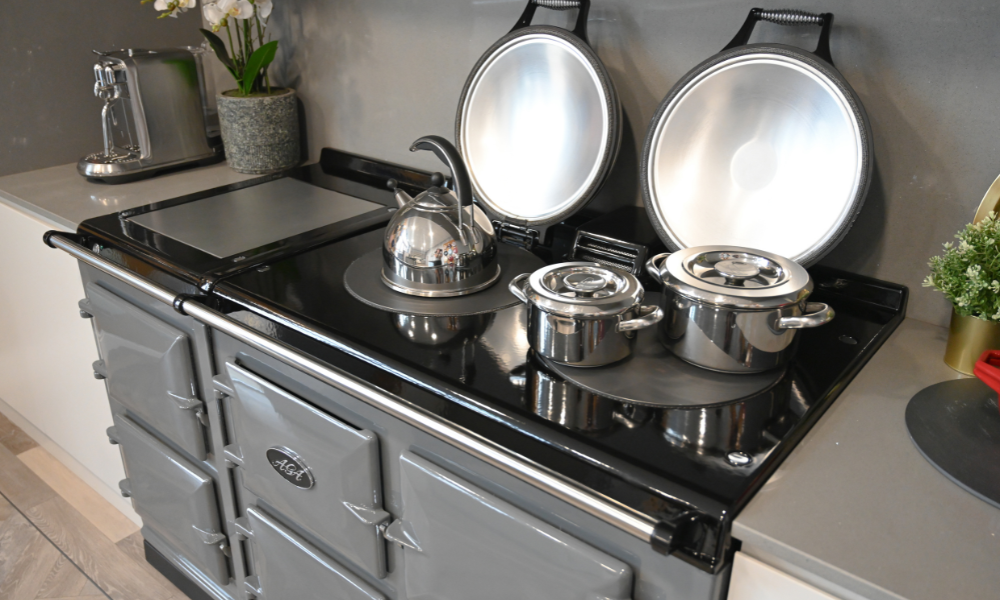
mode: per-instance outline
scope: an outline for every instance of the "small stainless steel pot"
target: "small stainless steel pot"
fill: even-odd
[[[574,262],[548,266],[531,274],[523,274],[514,278],[509,285],[510,291],[528,306],[527,338],[535,352],[556,362],[574,366],[601,366],[624,359],[631,354],[637,330],[656,324],[664,314],[657,306],[642,306],[643,288],[633,275],[613,270],[596,263]]]
[[[762,251],[732,246],[701,246],[655,256],[647,261],[647,270],[653,278],[663,284],[662,307],[665,317],[659,324],[660,339],[665,346],[681,359],[704,368],[723,372],[744,373],[764,371],[786,364],[794,353],[798,329],[821,326],[835,317],[833,309],[823,303],[806,303],[813,287],[809,273],[794,261]]]

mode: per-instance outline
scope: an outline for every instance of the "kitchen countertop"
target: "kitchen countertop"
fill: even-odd
[[[115,185],[89,182],[77,172],[75,163],[0,177],[0,201],[38,218],[59,229],[75,231],[80,223],[87,219],[149,204],[155,202],[259,177],[237,173],[224,162],[214,165],[178,171],[134,182]]]
[[[742,541],[744,552],[843,598],[928,600],[996,597],[1000,588],[1000,511],[958,487],[926,461],[910,440],[903,416],[910,397],[931,384],[963,377],[942,363],[948,330],[907,318],[735,520],[732,536]]]

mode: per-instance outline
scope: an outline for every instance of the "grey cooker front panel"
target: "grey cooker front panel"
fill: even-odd
[[[728,570],[718,574],[706,573],[673,556],[665,556],[631,535],[481,461],[444,442],[434,438],[366,403],[316,380],[216,331],[213,336],[217,369],[225,373],[227,362],[236,363],[301,398],[317,408],[377,434],[379,439],[385,509],[398,521],[410,522],[412,493],[405,490],[413,471],[400,456],[412,455],[423,459],[466,489],[475,490],[483,497],[492,498],[514,510],[508,515],[523,515],[525,522],[540,523],[546,527],[536,530],[536,536],[505,537],[508,523],[521,517],[508,518],[491,515],[492,510],[483,505],[484,521],[470,528],[487,552],[493,539],[510,540],[502,545],[509,554],[529,552],[538,539],[554,531],[556,540],[567,540],[576,556],[588,557],[578,546],[589,547],[594,553],[589,556],[603,555],[628,566],[632,572],[631,599],[636,600],[722,600],[728,580]],[[387,545],[388,573],[382,580],[364,571],[354,571],[357,575],[388,598],[399,600],[416,600],[421,597],[408,593],[406,580],[409,566],[415,551],[391,542]],[[477,571],[454,573],[463,598],[481,599],[484,588]],[[431,504],[442,501],[433,491],[429,499],[420,498],[421,507],[414,507],[417,518],[426,506],[435,519],[442,517]],[[420,528],[412,526],[408,529],[424,547],[437,547],[436,533],[419,538]],[[463,534],[457,523],[447,519],[435,523],[435,527],[446,528],[457,538]],[[509,580],[526,575],[515,571],[507,571]],[[545,598],[543,594],[532,593],[527,598]],[[422,598],[440,598],[436,593]],[[581,595],[580,600],[598,600]],[[392,393],[391,381],[386,390]]]
[[[401,457],[403,516],[389,527],[388,534],[404,541],[404,584],[407,598],[434,598],[438,600],[509,600],[515,598],[544,598],[548,600],[575,600],[586,599],[619,600],[631,599],[632,571],[628,565],[590,546],[412,453],[406,452]]]
[[[220,549],[226,538],[219,536],[222,532],[213,480],[182,456],[156,440],[128,417],[116,414],[110,436],[120,444],[127,477],[122,483],[123,491],[130,494],[136,511],[142,519],[145,526],[153,530],[219,585],[225,585],[230,581],[226,558]]]
[[[255,547],[256,587],[252,582],[248,587],[254,589],[253,594],[264,600],[303,600],[325,598],[344,600],[385,600],[384,596],[332,559],[259,509],[248,508],[246,514]]]
[[[232,363],[226,363],[225,367],[234,393],[230,405],[237,454],[242,456],[243,485],[276,510],[377,577],[384,577],[386,572],[385,543],[380,534],[379,525],[389,519],[389,514],[383,511],[378,438],[370,431],[354,427],[316,408],[257,375]],[[300,463],[308,469],[314,485],[307,489],[298,487],[279,474],[268,458],[268,449],[283,448],[299,458]]]
[[[187,335],[100,286],[90,282],[86,286],[87,300],[81,305],[94,315],[96,336],[107,381],[109,395],[142,420],[169,438],[197,459],[205,458],[204,431],[195,414],[202,404],[198,396],[194,377],[190,342]]]

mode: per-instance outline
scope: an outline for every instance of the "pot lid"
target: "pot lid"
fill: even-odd
[[[757,309],[780,308],[801,302],[812,292],[812,283],[808,272],[795,261],[760,250],[731,246],[704,246],[681,250],[670,255],[660,272],[665,285],[680,295],[706,303],[730,307]]]
[[[511,32],[486,52],[471,72],[459,102],[456,124],[456,142],[469,171],[475,198],[500,219],[520,226],[543,226],[562,221],[590,201],[603,184],[615,160],[621,139],[621,107],[611,79],[596,53],[582,39],[559,27],[533,26]]]
[[[634,275],[605,267],[597,263],[583,262],[572,262],[547,266],[534,272],[528,279],[525,294],[529,301],[546,312],[569,317],[600,318],[618,315],[630,309],[642,301],[644,290]]]
[[[818,261],[845,236],[860,209],[867,191],[871,170],[871,132],[860,101],[835,67],[809,53],[785,46],[755,44],[720,53],[692,70],[670,91],[650,125],[642,161],[645,206],[662,240],[671,250],[713,244],[728,244],[764,249],[808,266]]]

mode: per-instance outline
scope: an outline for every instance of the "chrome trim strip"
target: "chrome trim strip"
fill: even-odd
[[[47,243],[66,252],[75,258],[116,278],[135,287],[167,304],[172,305],[177,294],[145,279],[125,269],[90,251],[84,247],[71,241],[58,233],[47,237]]]
[[[458,448],[514,477],[532,485],[573,506],[644,541],[655,544],[660,535],[656,532],[659,522],[614,500],[589,490],[553,471],[517,455],[479,435],[441,420],[436,416],[403,400],[373,388],[358,378],[305,356],[283,343],[263,335],[198,302],[185,299],[178,303],[186,314],[264,353],[395,417],[438,439]],[[49,238],[50,244],[63,250],[88,265],[106,273],[147,293],[167,304],[175,305],[176,294],[120,267],[55,233]]]

